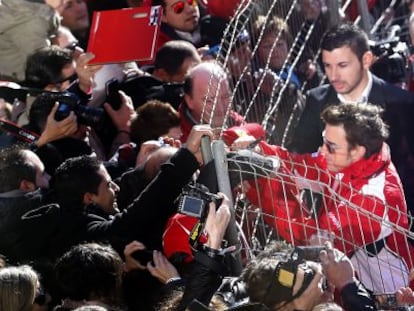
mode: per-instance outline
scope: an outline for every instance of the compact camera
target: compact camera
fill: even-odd
[[[143,250],[139,250],[132,253],[131,256],[141,264],[141,265],[146,266],[148,262],[153,262],[153,252],[154,251],[145,249]]]
[[[294,256],[298,260],[303,261],[307,261],[320,262],[320,258],[319,257],[320,253],[322,250],[326,250],[326,246],[296,246],[293,252]]]
[[[50,96],[54,97],[53,100],[59,103],[59,107],[55,114],[55,118],[58,122],[62,120],[69,116],[70,112],[73,111],[77,117],[77,123],[92,126],[96,126],[102,122],[104,114],[104,109],[100,108],[94,108],[86,106],[81,104],[77,96],[73,94],[69,93],[51,93]]]
[[[205,186],[201,184],[196,184],[194,185],[188,185],[184,187],[181,195],[178,210],[179,213],[201,219],[205,219],[207,217],[209,204],[210,202],[214,202],[217,208],[222,204],[222,198],[215,194],[209,192],[209,189]]]

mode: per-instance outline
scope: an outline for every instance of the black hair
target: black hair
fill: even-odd
[[[22,146],[18,145],[13,145],[13,146],[0,150],[0,193],[9,192],[7,191],[15,190],[20,188],[20,184],[22,180],[26,180],[35,183],[36,181],[36,170],[33,164],[27,160],[27,152],[31,152],[29,150],[25,150]]]
[[[174,75],[179,73],[181,68],[184,61],[188,58],[201,61],[197,51],[195,47],[190,43],[186,41],[182,40],[174,40],[166,42],[158,51],[155,58],[154,65],[155,69],[163,69],[170,75]]]
[[[321,46],[322,50],[331,51],[345,46],[348,47],[357,55],[358,59],[362,60],[362,56],[368,51],[370,50],[368,36],[362,29],[355,25],[351,23],[343,23],[335,26],[328,30],[324,35],[322,39]]]
[[[102,181],[102,177],[99,172],[102,162],[92,156],[85,155],[77,157],[70,158],[61,164],[55,171],[53,187],[55,191],[57,203],[58,203],[63,207],[71,209],[83,209],[84,204],[83,203],[84,194],[87,192],[97,194],[99,185]]]
[[[346,133],[346,138],[349,145],[350,149],[358,145],[366,148],[365,158],[369,158],[371,155],[380,151],[384,141],[388,138],[389,132],[388,127],[382,119],[381,114],[383,110],[381,107],[370,104],[356,104],[348,103],[346,104],[336,105],[328,107],[322,112],[321,117],[325,124],[336,126],[342,124]]]
[[[116,251],[110,245],[102,245],[95,243],[85,243],[87,244],[76,245],[58,259],[55,266],[56,278],[60,292],[63,297],[78,301],[85,300],[95,300],[111,304],[117,304],[117,301],[121,285],[122,269],[122,260]]]
[[[37,50],[32,54],[28,56],[26,63],[25,76],[25,80],[24,82],[25,86],[35,88],[44,89],[47,85],[61,82],[63,78],[62,73],[63,68],[73,62],[72,52],[67,49],[52,45]]]

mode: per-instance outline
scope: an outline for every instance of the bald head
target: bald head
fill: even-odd
[[[152,180],[158,173],[160,170],[161,165],[166,162],[176,153],[178,149],[174,147],[162,147],[150,154],[145,164],[145,174],[148,181]]]
[[[213,127],[223,127],[224,119],[230,104],[230,94],[231,96],[227,75],[223,68],[216,62],[202,62],[191,69],[188,74],[185,84],[185,94],[184,96],[185,102],[195,120],[199,123],[204,123],[209,124]]]

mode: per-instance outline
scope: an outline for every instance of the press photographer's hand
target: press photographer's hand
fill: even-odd
[[[133,103],[131,97],[127,95],[122,91],[118,91],[122,102],[120,107],[117,111],[113,109],[110,104],[106,103],[104,104],[104,108],[110,117],[113,123],[118,131],[122,131],[129,132],[130,128],[131,121],[135,114]]]
[[[208,125],[194,125],[190,133],[185,146],[196,158],[198,162],[202,164],[203,163],[201,151],[201,141],[202,137],[207,135],[208,136],[212,139],[214,138],[212,130],[210,126]]]
[[[73,134],[77,131],[78,127],[75,114],[72,110],[69,115],[69,116],[60,121],[55,120],[55,115],[60,103],[57,103],[56,102],[52,109],[47,118],[45,128],[36,143],[37,146],[40,147],[50,142],[69,136]]]
[[[208,241],[205,245],[213,249],[221,249],[221,244],[231,216],[230,207],[230,202],[227,196],[222,193],[218,193],[219,196],[223,198],[222,202],[220,206],[216,211],[215,203],[210,203],[209,208],[209,212],[207,217],[206,224],[204,229],[208,234]]]
[[[147,268],[151,275],[155,277],[161,282],[165,284],[170,280],[174,278],[179,278],[180,276],[177,270],[160,251],[154,251],[153,254],[153,263],[149,262],[147,265]]]
[[[146,248],[144,244],[140,242],[136,241],[132,241],[132,242],[126,245],[124,249],[125,263],[124,268],[125,272],[128,272],[134,270],[138,270],[136,269],[142,270],[146,269],[146,267],[132,257],[132,254],[137,251],[143,250]]]
[[[323,268],[323,272],[329,282],[333,285],[340,290],[346,285],[355,282],[354,273],[354,269],[351,262],[347,256],[343,253],[337,250],[332,247],[331,243],[327,242],[326,244],[326,250],[321,251],[320,256],[321,263]]]

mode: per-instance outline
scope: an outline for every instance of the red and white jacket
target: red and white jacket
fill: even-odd
[[[368,159],[362,159],[352,164],[340,172],[333,174],[328,172],[324,157],[319,153],[300,155],[290,153],[280,147],[261,143],[262,151],[268,155],[276,155],[281,161],[280,170],[271,178],[260,178],[250,183],[251,187],[247,194],[248,199],[255,205],[260,207],[264,213],[266,223],[275,228],[282,238],[296,245],[307,245],[313,235],[317,235],[322,231],[328,232],[333,239],[334,246],[346,253],[349,257],[364,249],[360,247],[385,239],[385,248],[403,261],[409,270],[413,268],[414,248],[407,240],[406,236],[403,232],[409,228],[406,203],[400,179],[391,160],[388,146],[384,143],[381,151],[373,155]],[[322,194],[322,200],[321,207],[316,216],[312,215],[301,199],[301,190],[304,186]]]

